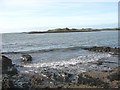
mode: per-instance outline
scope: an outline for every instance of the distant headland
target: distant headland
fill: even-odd
[[[99,29],[87,28],[78,29],[74,28],[71,29],[66,27],[67,28],[61,28],[51,29],[47,31],[35,31],[27,32],[25,33],[31,34],[44,33],[60,33],[73,32],[86,32],[99,31],[112,30],[120,30],[120,28],[103,28]]]

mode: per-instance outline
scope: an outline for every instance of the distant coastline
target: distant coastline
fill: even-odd
[[[99,31],[113,30],[120,30],[120,28],[103,28],[99,29],[87,28],[78,29],[74,28],[71,29],[67,28],[58,28],[56,29],[51,29],[47,31],[36,31],[26,32],[24,33],[31,34],[46,33],[61,33],[74,32],[86,32]]]

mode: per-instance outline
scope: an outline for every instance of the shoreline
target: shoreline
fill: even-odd
[[[12,75],[7,74],[3,74],[3,88],[7,88],[8,85],[11,88],[30,89],[28,90],[38,89],[42,89],[40,88],[46,89],[53,88],[57,89],[66,88],[120,88],[120,66],[116,67],[111,69],[113,70],[109,70],[103,71],[97,70],[91,69],[93,70],[87,70],[87,71],[76,74],[68,72],[66,72],[62,70],[50,68],[48,67],[42,69],[41,67],[41,73],[20,73],[18,70],[18,73],[11,76]],[[102,52],[100,53],[109,52],[112,50],[115,54],[117,51],[117,49],[116,48],[112,49],[107,47],[92,47],[88,48],[83,48],[89,51]],[[100,61],[98,65],[101,65],[101,63]]]

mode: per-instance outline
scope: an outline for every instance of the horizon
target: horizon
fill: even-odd
[[[106,0],[106,2],[102,1],[102,0],[98,2],[96,1],[98,0],[90,0],[92,1],[85,0],[84,2],[76,0],[60,0],[62,1],[52,0],[51,1],[47,0],[42,1],[40,0],[29,0],[23,1],[25,0],[16,1],[18,0],[14,0],[8,1],[10,0],[3,0],[5,1],[0,1],[0,29],[2,33],[20,32],[39,31],[46,31],[50,29],[61,28],[66,28],[64,27],[73,28],[117,28],[118,26],[118,0]]]

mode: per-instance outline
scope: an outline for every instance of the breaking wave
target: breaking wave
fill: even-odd
[[[24,68],[28,68],[29,70],[34,69],[38,69],[42,67],[47,67],[51,68],[60,69],[61,67],[61,69],[65,68],[69,67],[67,68],[74,67],[79,68],[77,67],[81,65],[79,64],[84,64],[84,65],[89,63],[90,62],[98,61],[99,59],[111,57],[111,55],[109,54],[100,54],[102,55],[97,56],[99,55],[94,55],[80,56],[76,58],[73,58],[69,60],[65,60],[53,61],[41,63],[41,62],[34,63],[28,64],[24,64],[23,66]]]
[[[39,52],[37,53],[47,52],[60,51],[61,49],[61,51],[74,50],[78,50],[83,48],[79,46],[74,46],[76,47],[72,47],[60,48],[52,48],[48,49],[36,50],[25,51],[13,52],[2,52],[2,54],[13,54],[26,53],[35,53]]]

